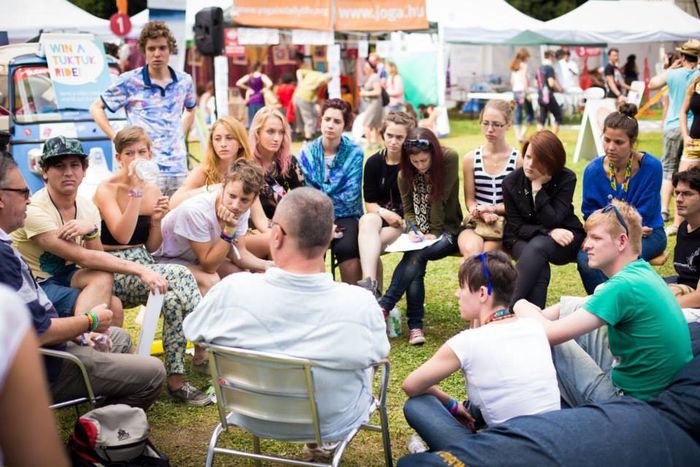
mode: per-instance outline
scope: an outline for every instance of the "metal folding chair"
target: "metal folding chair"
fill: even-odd
[[[319,366],[311,360],[275,354],[214,345],[207,345],[220,420],[211,437],[205,466],[212,466],[215,454],[228,454],[257,460],[307,466],[337,466],[347,446],[360,429],[381,432],[386,466],[393,466],[386,408],[386,397],[389,375],[389,363],[385,360],[372,365],[373,370],[381,369],[381,387],[379,397],[371,404],[368,416],[379,410],[380,426],[364,424],[354,427],[337,446],[331,464],[326,464],[262,454],[260,450],[260,439],[290,440],[286,433],[292,432],[299,433],[313,432],[312,439],[294,439],[293,442],[311,442],[321,445],[323,441],[337,441],[325,439],[320,426],[316,402],[319,389],[314,387],[314,367]],[[219,437],[230,426],[237,426],[253,434],[253,452],[216,447]]]
[[[81,372],[85,389],[86,395],[81,397],[65,401],[56,402],[49,406],[52,410],[67,407],[74,406],[77,415],[80,416],[78,409],[78,405],[85,403],[90,403],[94,409],[97,403],[103,397],[99,396],[95,396],[87,371],[83,363],[74,355],[68,352],[43,348],[39,348],[40,355],[50,358],[56,358],[68,361],[68,362],[77,366]]]

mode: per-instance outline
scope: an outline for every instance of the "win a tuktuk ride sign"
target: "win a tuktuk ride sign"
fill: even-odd
[[[54,85],[55,98],[59,109],[74,109],[87,110],[103,91],[111,85],[111,79],[104,51],[103,43],[88,36],[52,34],[44,34],[41,39],[48,66],[50,77]]]

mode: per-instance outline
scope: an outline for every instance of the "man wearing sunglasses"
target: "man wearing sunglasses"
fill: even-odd
[[[110,327],[113,322],[113,313],[103,305],[90,308],[81,308],[75,316],[59,317],[56,309],[36,280],[28,266],[14,247],[10,234],[24,226],[30,201],[29,190],[10,153],[2,152],[0,156],[0,281],[17,292],[29,309],[34,327],[41,345],[45,347],[69,352],[81,360],[85,366],[96,394],[107,398],[107,403],[122,403],[148,409],[159,393],[166,374],[163,365],[157,358],[129,355],[132,346],[128,332],[116,327]],[[85,395],[85,388],[77,366],[61,360],[48,358],[45,362],[51,394],[56,401],[68,400]],[[98,348],[94,343],[104,341],[107,345]],[[105,339],[104,333],[109,333],[109,338]]]
[[[648,263],[640,259],[642,226],[640,214],[631,206],[615,199],[611,204],[593,213],[587,220],[585,225],[587,236],[583,246],[589,257],[589,264],[605,273],[609,280],[597,288],[593,295],[570,307],[567,301],[544,310],[524,300],[517,301],[514,308],[517,315],[537,319],[544,326],[548,339],[553,346],[553,355],[563,399],[572,406],[611,399],[624,394],[643,400],[650,400],[666,388],[674,376],[692,357],[688,326],[677,302],[663,280]]]

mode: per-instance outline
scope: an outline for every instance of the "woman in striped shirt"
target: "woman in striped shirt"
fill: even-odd
[[[518,149],[509,145],[505,139],[512,120],[512,110],[511,103],[503,100],[492,100],[487,102],[480,116],[482,130],[486,143],[465,155],[463,161],[464,199],[469,213],[467,217],[471,222],[466,222],[466,229],[461,232],[458,238],[459,251],[465,258],[482,252],[500,249],[502,245],[501,238],[494,234],[486,238],[478,234],[475,228],[477,222],[492,225],[502,223],[505,212],[503,201],[502,183],[507,175],[523,164]]]

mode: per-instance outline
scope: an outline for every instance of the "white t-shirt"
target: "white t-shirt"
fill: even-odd
[[[2,394],[6,377],[22,341],[27,333],[30,325],[29,319],[30,313],[24,303],[15,292],[5,285],[0,285],[0,320],[0,343],[2,346],[0,353],[0,394]],[[3,459],[2,450],[0,450],[0,465],[3,465]]]
[[[190,241],[205,243],[219,239],[221,232],[221,226],[216,214],[216,198],[220,190],[210,193],[203,193],[187,200],[165,216],[162,221],[161,226],[163,241],[160,247],[152,256],[160,258],[173,258],[195,264],[198,264],[197,257],[191,247]],[[236,231],[239,238],[247,233],[250,210],[247,210],[240,218]]]
[[[502,423],[513,417],[536,414],[560,409],[560,395],[554,367],[551,356],[550,346],[542,326],[533,320],[525,318],[511,318],[503,322],[498,322],[482,326],[472,330],[465,330],[448,340],[447,344],[460,360],[467,384],[467,392],[469,400],[480,409],[487,424],[491,426]]]

